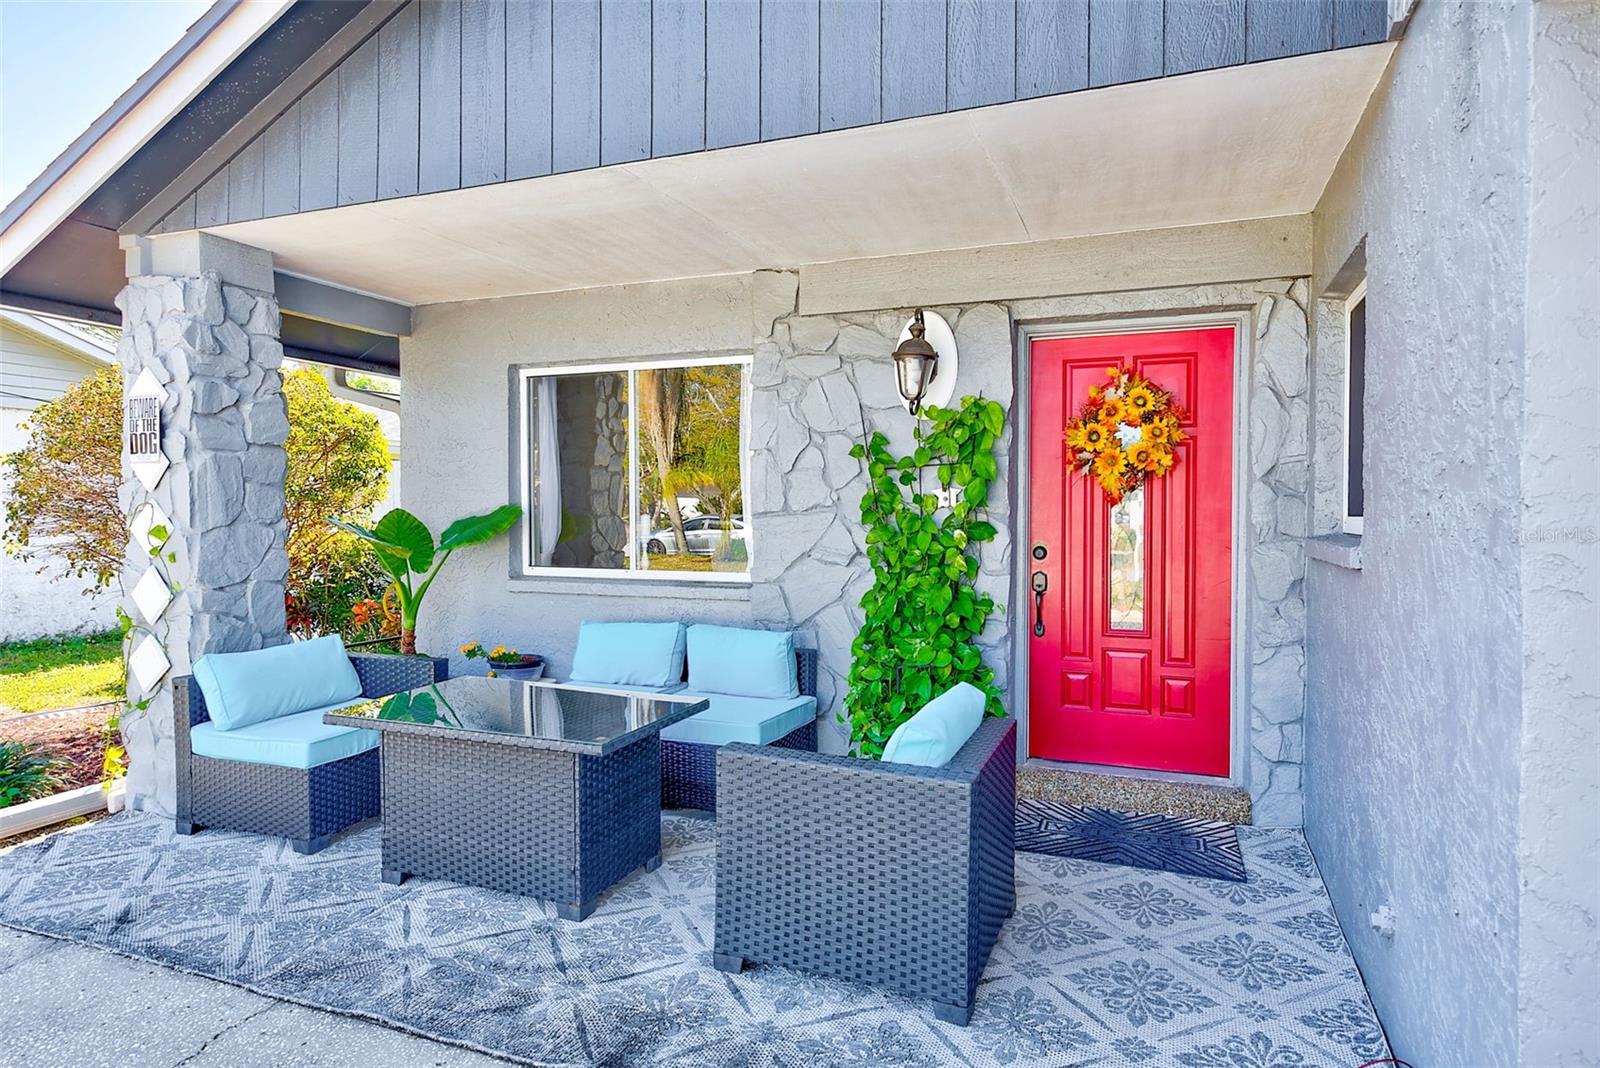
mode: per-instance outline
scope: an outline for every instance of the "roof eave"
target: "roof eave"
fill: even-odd
[[[294,0],[218,0],[175,44],[0,213],[0,274],[8,272],[242,52],[292,6]]]

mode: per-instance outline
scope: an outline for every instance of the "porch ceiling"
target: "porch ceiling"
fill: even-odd
[[[735,272],[872,257],[1306,213],[1313,209],[1387,64],[1393,45],[1380,44],[717,151],[206,228],[210,232],[273,251],[281,268],[417,305]]]

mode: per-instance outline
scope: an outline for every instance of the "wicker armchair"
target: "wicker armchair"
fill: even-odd
[[[287,838],[298,853],[314,853],[327,846],[336,832],[381,813],[380,754],[376,749],[305,770],[194,755],[190,741],[190,728],[209,720],[203,693],[191,675],[174,679],[174,736],[177,771],[177,833],[187,835],[203,828],[228,829]],[[361,682],[363,697],[378,697],[425,686],[448,677],[448,659],[352,654],[348,656]]]
[[[661,742],[662,770],[662,808],[698,810],[714,814],[717,810],[717,782],[716,759],[719,746],[674,740],[663,738]],[[797,683],[801,696],[815,696],[817,692],[818,652],[813,649],[796,649]],[[815,752],[817,747],[817,728],[815,719],[770,743],[774,747]]]
[[[1013,852],[1017,728],[1011,719],[987,719],[948,765],[930,768],[740,744],[727,745],[717,754],[718,842],[714,964],[735,973],[748,961],[770,963],[840,979],[880,985],[912,997],[930,1000],[939,1019],[965,1025],[970,1018],[976,987],[1015,896]]]

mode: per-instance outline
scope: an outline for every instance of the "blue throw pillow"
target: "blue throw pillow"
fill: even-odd
[[[632,622],[585,622],[581,625],[571,673],[572,681],[598,683],[621,686],[633,685],[660,687],[682,682],[685,653],[685,638],[683,624],[675,622],[654,623]]]
[[[689,690],[696,692],[767,698],[791,698],[799,696],[793,632],[760,630],[697,624],[688,628],[688,654]]]
[[[929,702],[894,732],[885,747],[882,761],[929,767],[942,767],[951,760],[982,723],[986,701],[984,692],[963,681]]]
[[[194,664],[193,675],[204,697],[210,719],[221,730],[229,730],[316,708],[349,702],[362,696],[362,684],[347,655],[340,636],[335,634],[254,651],[205,654]]]

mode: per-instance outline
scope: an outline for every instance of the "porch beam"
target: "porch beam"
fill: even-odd
[[[283,311],[305,318],[394,337],[410,336],[412,326],[412,306],[284,271],[275,271],[277,297]]]
[[[124,322],[120,311],[97,308],[14,291],[6,290],[0,296],[0,304],[21,310],[51,316],[118,327]]]
[[[1253,220],[834,262],[800,267],[800,310],[805,315],[923,306],[1159,288],[1308,275],[1311,270],[1311,215],[1294,215]]]

